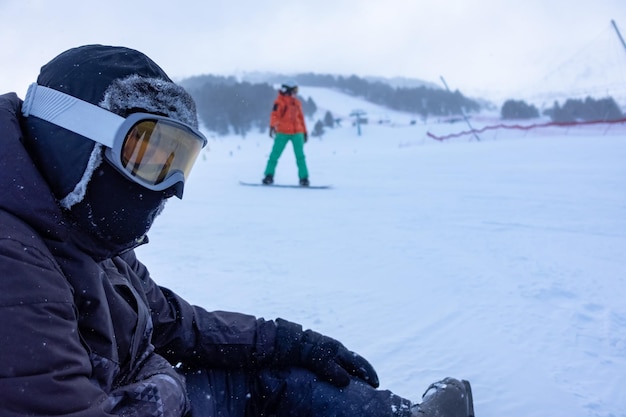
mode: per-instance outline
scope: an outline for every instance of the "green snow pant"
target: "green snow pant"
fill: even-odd
[[[304,152],[304,134],[302,133],[290,134],[276,133],[272,150],[270,154],[264,174],[267,175],[274,175],[278,161],[288,142],[291,141],[293,146],[294,152],[296,159],[299,179],[308,178],[308,172]]]

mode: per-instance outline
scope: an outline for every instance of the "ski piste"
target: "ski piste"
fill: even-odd
[[[315,185],[303,186],[295,184],[263,184],[262,182],[256,183],[240,181],[240,185],[249,186],[268,187],[268,188],[272,187],[279,188],[287,188],[310,189],[329,189],[333,187],[330,185]]]

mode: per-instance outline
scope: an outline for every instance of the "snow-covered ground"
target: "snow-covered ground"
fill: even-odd
[[[429,383],[448,375],[471,380],[478,417],[626,416],[626,204],[626,127],[490,133],[479,142],[464,138],[440,143],[426,137],[426,130],[440,134],[468,129],[464,124],[409,124],[410,116],[378,109],[323,89],[301,89],[302,96],[311,95],[321,109],[343,114],[357,108],[383,115],[393,123],[363,125],[361,137],[347,121],[321,138],[311,138],[306,149],[312,184],[332,184],[330,191],[239,186],[238,180],[260,181],[272,142],[265,132],[241,137],[212,138],[195,167],[182,201],[173,199],[150,233],[151,243],[137,250],[157,281],[209,310],[236,310],[268,318],[284,317],[336,338],[371,361],[377,369],[383,387],[416,401]],[[277,183],[297,183],[295,161],[289,146],[278,165]]]

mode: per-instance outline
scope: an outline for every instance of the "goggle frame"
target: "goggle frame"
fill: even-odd
[[[183,185],[201,149],[207,145],[207,139],[200,131],[189,125],[168,117],[147,113],[133,113],[125,118],[100,107],[54,89],[33,83],[28,89],[22,108],[22,113],[24,117],[34,116],[85,137],[106,147],[104,154],[108,162],[128,179],[150,190],[157,191],[164,191],[179,184]],[[188,138],[199,141],[201,145],[196,155],[189,155],[193,160],[190,164],[186,164],[189,168],[187,173],[177,169],[168,173],[161,181],[154,183],[133,174],[122,162],[123,147],[127,138],[133,127],[143,121],[152,121],[156,124],[165,123],[178,129]],[[181,187],[180,196],[183,196]]]

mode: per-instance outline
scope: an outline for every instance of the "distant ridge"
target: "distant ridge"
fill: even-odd
[[[387,84],[395,88],[410,88],[425,87],[435,89],[442,89],[441,85],[431,82],[426,81],[419,79],[403,77],[395,77],[387,78],[389,77],[371,76],[364,77],[364,79],[371,82],[379,82]]]
[[[307,77],[313,75],[322,77],[337,78],[342,77],[347,78],[353,75],[329,74],[297,73],[286,74],[271,72],[253,71],[255,72],[242,72],[233,76],[240,81],[245,81],[255,83],[265,82],[271,84],[278,84],[283,80],[293,78],[301,82],[303,86],[308,85],[307,81]],[[361,78],[370,82],[378,82],[386,84],[394,88],[410,88],[425,87],[435,89],[441,89],[441,86],[435,83],[422,80],[417,78],[401,77],[365,76]]]

